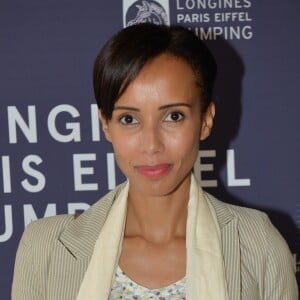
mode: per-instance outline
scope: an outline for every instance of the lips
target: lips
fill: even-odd
[[[154,179],[157,178],[161,177],[167,174],[171,169],[171,164],[158,164],[160,165],[148,166],[137,166],[136,168],[140,174],[141,174],[146,177]]]

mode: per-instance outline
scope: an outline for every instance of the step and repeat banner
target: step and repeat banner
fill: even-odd
[[[299,175],[300,162],[299,113],[300,59],[299,20],[300,4],[298,0],[281,1],[229,0],[162,0],[84,1],[80,0],[40,1],[35,0],[21,1],[1,1],[0,8],[0,253],[1,261],[0,298],[9,300],[15,255],[18,243],[25,226],[38,218],[67,213],[76,213],[86,209],[99,198],[124,180],[115,162],[111,146],[105,139],[98,122],[98,114],[92,91],[92,69],[94,58],[105,41],[114,33],[123,27],[142,22],[151,22],[159,24],[178,24],[188,27],[207,43],[217,59],[219,70],[214,97],[217,109],[216,121],[213,133],[201,146],[194,170],[205,189],[223,201],[259,209],[268,213],[272,221],[286,239],[294,255],[299,273],[300,239],[299,230],[300,224]]]

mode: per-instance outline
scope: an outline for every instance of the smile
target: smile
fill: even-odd
[[[171,164],[158,164],[160,165],[150,166],[137,166],[136,168],[140,174],[141,174],[146,177],[154,179],[165,175],[171,170],[172,166]]]

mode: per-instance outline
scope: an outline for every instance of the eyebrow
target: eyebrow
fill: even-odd
[[[181,102],[177,103],[172,103],[164,105],[159,107],[159,110],[161,110],[173,107],[181,106],[185,106],[189,108],[191,108],[191,105],[186,103],[182,103]]]
[[[140,109],[134,107],[124,106],[116,106],[115,105],[114,110],[127,110],[136,111],[140,111]]]
[[[191,108],[191,105],[186,103],[182,103],[180,102],[178,103],[172,103],[164,105],[159,107],[158,110],[162,110],[167,109],[173,107],[181,106],[185,106],[189,108]],[[135,111],[139,112],[140,110],[139,108],[127,106],[116,106],[115,105],[114,110],[126,110]]]

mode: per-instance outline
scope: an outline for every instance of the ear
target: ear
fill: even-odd
[[[102,113],[100,109],[99,108],[98,113],[99,118],[102,128],[102,129],[105,135],[106,139],[110,142],[111,142],[111,137],[109,127],[109,121]]]
[[[211,102],[208,107],[206,111],[202,116],[201,128],[200,135],[200,139],[201,141],[204,140],[210,135],[212,127],[213,127],[213,123],[215,115],[215,104],[212,102]]]

